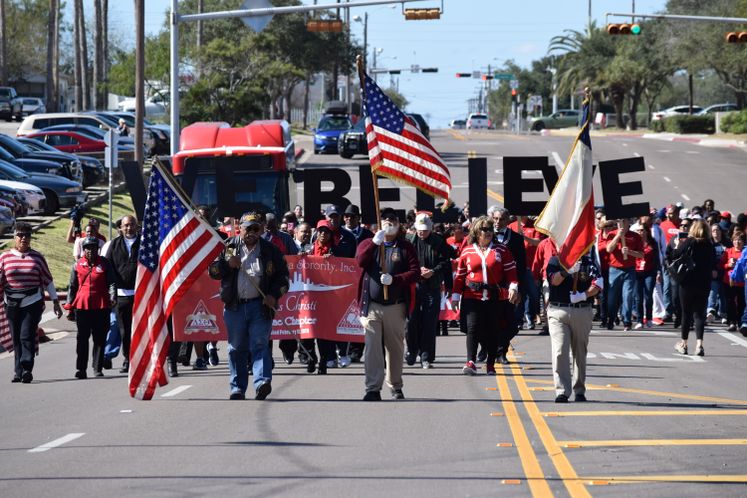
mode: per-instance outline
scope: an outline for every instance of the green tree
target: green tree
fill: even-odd
[[[409,102],[404,95],[400,93],[397,89],[393,87],[386,88],[382,90],[394,103],[400,110],[405,111],[407,106]]]

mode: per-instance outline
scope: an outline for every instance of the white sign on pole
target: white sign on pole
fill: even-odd
[[[274,16],[270,15],[263,16],[241,17],[242,22],[257,33],[261,32],[269,23]],[[248,10],[269,8],[274,7],[269,0],[245,0],[242,5],[242,10]]]
[[[513,91],[514,90],[518,89],[519,85],[519,84],[518,80],[514,79],[510,80],[510,87]]]

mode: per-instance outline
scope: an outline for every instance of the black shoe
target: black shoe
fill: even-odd
[[[178,373],[177,362],[172,360],[168,360],[167,365],[168,373],[169,377],[178,377],[179,375]]]
[[[112,364],[112,360],[109,358],[105,358],[103,362],[103,369],[108,369],[106,370],[112,369],[113,365]]]
[[[405,357],[406,364],[409,366],[413,366],[414,365],[416,361],[416,357],[415,356],[408,353]]]
[[[307,373],[314,373],[316,369],[316,363],[317,362],[312,359],[307,359],[306,369]]]
[[[745,337],[747,337],[747,325],[741,325],[739,329],[740,333]]]
[[[584,394],[578,393],[575,395],[574,401],[577,402],[586,402],[587,400],[587,399]]]
[[[195,361],[194,365],[192,367],[193,370],[199,371],[203,371],[208,369],[207,365],[204,359],[198,357]]]
[[[33,374],[29,371],[24,371],[22,374],[21,378],[21,382],[26,384],[31,383],[33,379]]]
[[[363,401],[381,401],[381,395],[379,391],[367,391],[363,398]]]
[[[681,320],[678,318],[677,317],[674,321],[673,326],[674,329],[679,329],[681,326]]]
[[[255,400],[262,400],[266,399],[269,394],[270,394],[272,390],[271,383],[268,381],[259,386],[255,393]]]
[[[95,370],[94,372],[94,376],[97,377],[103,377],[104,375],[102,371],[100,370]]]
[[[612,320],[608,320],[606,324],[606,329],[609,330],[614,330],[614,326],[615,326],[614,322]]]
[[[292,352],[287,352],[283,351],[282,354],[284,360],[287,365],[291,365],[293,363],[294,359],[294,353]]]
[[[505,364],[509,364],[510,362],[507,358],[506,354],[500,354],[498,357],[498,362],[505,365]]]
[[[555,403],[568,403],[569,398],[565,394],[561,394],[555,397]]]
[[[405,399],[405,397],[402,390],[400,389],[392,389],[391,392],[391,398],[393,399],[400,400]]]
[[[443,336],[447,336],[449,335],[448,330],[443,330],[442,334]]]
[[[544,336],[549,336],[549,330],[548,326],[543,326],[543,327],[539,334],[537,335]]]
[[[87,379],[87,375],[86,371],[82,370],[78,370],[75,374],[75,378],[80,379]]]
[[[238,392],[232,392],[229,397],[230,400],[245,400],[245,394],[237,391]]]
[[[359,352],[355,351],[354,351],[349,354],[352,363],[360,363],[361,361],[361,355]]]
[[[486,360],[487,356],[487,352],[484,350],[480,350],[477,356],[477,360],[480,362],[484,362]]]
[[[212,366],[218,366],[220,362],[220,360],[218,354],[218,349],[216,348],[212,348],[209,352],[209,364]]]
[[[322,375],[326,375],[327,373],[327,369],[328,369],[326,361],[321,361],[319,362],[317,370],[317,374]]]
[[[11,381],[11,383],[20,383],[21,381],[21,377],[15,376],[14,376]]]
[[[129,361],[124,361],[122,366],[119,371],[121,373],[128,373],[129,371]]]

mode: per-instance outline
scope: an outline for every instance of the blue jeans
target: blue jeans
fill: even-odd
[[[271,381],[272,376],[271,367],[271,355],[268,343],[271,331],[272,321],[264,317],[262,299],[258,298],[245,303],[239,304],[236,311],[224,309],[224,319],[228,332],[228,360],[230,375],[230,387],[232,393],[236,392],[245,393],[248,386],[248,367],[249,353],[251,350],[252,362],[253,382],[255,390],[265,383]]]
[[[672,281],[667,270],[663,268],[662,274],[663,280],[662,284],[664,307],[665,307],[666,317],[671,317],[675,313],[675,309],[673,296],[673,287],[677,285],[676,283]]]
[[[614,320],[617,314],[618,306],[622,291],[622,309],[623,323],[629,326],[632,322],[632,306],[635,284],[635,268],[622,269],[614,267],[610,267],[609,272],[608,315],[608,320]]]
[[[636,272],[637,283],[636,290],[636,303],[638,319],[638,322],[644,323],[644,303],[645,305],[645,320],[651,321],[652,319],[653,293],[656,282],[657,270],[646,272]]]
[[[747,305],[744,310],[744,312],[741,318],[741,323],[740,327],[747,327]],[[744,290],[745,296],[745,300],[747,303],[747,285],[745,285]]]
[[[105,359],[111,359],[116,357],[119,353],[121,345],[121,338],[116,313],[113,309],[110,314],[110,324],[108,334],[107,333],[104,355]]]
[[[727,309],[725,288],[723,282],[720,280],[712,280],[708,299],[707,308],[708,312],[713,311],[717,311],[718,315],[722,317],[722,318],[726,316]]]
[[[519,308],[524,311],[524,316],[528,322],[533,323],[535,317],[539,312],[539,290],[530,269],[527,269],[524,276],[523,283],[523,287],[524,291],[523,296],[523,306]]]

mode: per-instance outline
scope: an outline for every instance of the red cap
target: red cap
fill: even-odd
[[[329,225],[329,223],[326,219],[322,219],[318,221],[316,228],[317,230],[323,227],[331,231],[331,229]]]
[[[732,218],[732,214],[728,211],[725,211],[721,212],[721,218],[725,218],[730,220]]]

